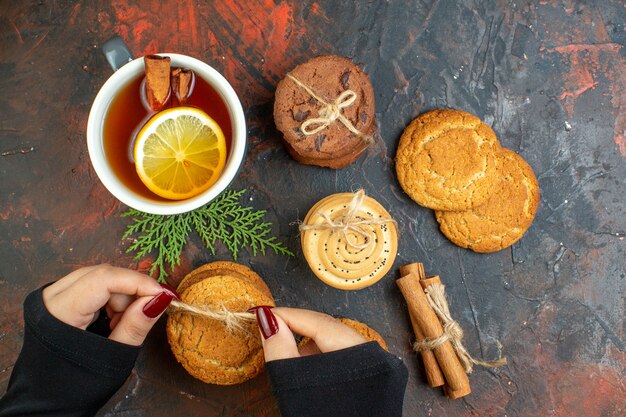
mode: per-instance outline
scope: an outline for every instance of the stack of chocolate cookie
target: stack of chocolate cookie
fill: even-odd
[[[373,88],[368,77],[361,69],[346,58],[334,55],[326,55],[314,58],[292,70],[278,85],[275,95],[274,117],[277,128],[283,135],[284,145],[292,157],[300,163],[338,169],[353,163],[373,141],[375,105]]]
[[[510,150],[502,148],[493,130],[478,118],[466,112],[455,110],[436,110],[418,116],[404,131],[396,155],[396,169],[399,181],[405,192],[420,205],[434,209],[441,230],[453,243],[477,252],[495,252],[510,246],[522,237],[531,224],[539,206],[540,194],[538,183],[532,169],[521,156]]]

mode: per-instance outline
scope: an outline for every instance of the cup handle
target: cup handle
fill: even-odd
[[[116,71],[124,65],[134,59],[129,49],[123,40],[118,35],[106,41],[102,46],[102,50],[113,71]]]

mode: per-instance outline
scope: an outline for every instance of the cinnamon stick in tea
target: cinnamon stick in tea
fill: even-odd
[[[162,110],[165,106],[170,96],[170,58],[156,55],[149,55],[144,57],[145,73],[146,79],[145,88],[147,103],[154,112]]]
[[[445,395],[452,399],[460,398],[470,394],[471,392],[471,388],[469,384],[465,386],[460,389],[454,390],[447,384],[444,387],[444,391]],[[436,275],[431,277],[423,277],[420,281],[421,286],[425,291],[430,285],[437,284],[441,284],[440,276]]]
[[[171,78],[171,89],[173,93],[174,97],[180,105],[184,105],[187,101],[189,97],[192,84],[193,76],[194,76],[192,71],[187,69],[175,68],[171,70],[170,80]]]
[[[445,380],[435,357],[433,351],[422,351],[421,354],[424,365],[426,375],[429,386],[434,387],[444,386]],[[400,267],[400,273],[403,277],[415,272],[418,277],[425,276],[423,266],[421,263],[413,263]],[[409,316],[414,333],[417,340],[423,340],[425,338],[410,309],[409,310]]]
[[[443,334],[443,329],[439,319],[429,304],[425,294],[419,282],[419,275],[412,273],[396,281],[407,303],[408,307],[425,337],[435,339]],[[433,349],[434,354],[447,383],[448,386],[451,391],[459,391],[469,389],[469,380],[450,342],[448,341]]]

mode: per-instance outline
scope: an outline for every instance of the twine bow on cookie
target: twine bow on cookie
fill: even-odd
[[[370,135],[366,135],[361,132],[354,126],[350,120],[343,115],[342,109],[349,107],[354,103],[357,97],[357,93],[349,89],[345,90],[332,102],[328,102],[315,93],[312,89],[292,75],[288,73],[287,77],[296,83],[300,87],[306,91],[309,95],[317,100],[322,106],[318,111],[318,117],[306,119],[300,126],[300,131],[306,136],[315,135],[337,121],[341,123],[351,132],[368,144],[373,143],[373,139]]]
[[[201,308],[173,299],[168,309],[169,314],[176,313],[186,313],[219,321],[223,322],[227,330],[231,331],[235,329],[244,331],[243,323],[255,320],[255,316],[253,313],[245,312],[235,312],[228,309],[223,305],[221,309],[216,310],[205,308]]]
[[[362,227],[368,225],[380,225],[388,223],[396,223],[394,219],[389,218],[383,219],[373,219],[355,220],[356,216],[364,201],[365,197],[365,193],[363,189],[359,189],[356,193],[346,209],[346,213],[342,216],[334,220],[325,212],[320,212],[320,216],[324,221],[318,224],[300,224],[299,231],[316,230],[329,230],[341,233],[343,238],[346,242],[346,244],[356,249],[363,249],[369,246],[370,242],[370,237],[368,232]],[[350,231],[364,238],[364,244],[358,244],[353,242],[349,239],[347,233]]]
[[[426,296],[429,303],[442,323],[443,329],[443,334],[436,338],[416,341],[413,346],[415,351],[419,352],[427,350],[432,350],[449,341],[452,345],[461,363],[468,374],[472,372],[474,365],[493,368],[505,365],[508,359],[501,357],[493,361],[484,361],[473,358],[469,353],[462,343],[463,332],[460,326],[451,316],[445,294],[445,289],[444,285],[436,283],[428,286],[425,290]]]

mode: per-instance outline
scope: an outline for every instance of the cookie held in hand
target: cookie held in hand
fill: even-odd
[[[166,328],[169,344],[175,357],[192,376],[207,383],[222,385],[231,385],[241,383],[255,377],[262,371],[264,363],[263,349],[256,321],[243,321],[240,328],[228,329],[224,322],[179,311],[175,311],[169,314]],[[196,307],[216,311],[224,309],[235,312],[246,312],[249,308],[259,305],[275,305],[268,288],[259,276],[244,266],[227,262],[217,262],[202,267],[192,272],[182,281],[178,291],[183,302]]]
[[[256,287],[267,296],[271,298],[272,295],[268,287],[261,277],[249,268],[241,264],[228,261],[215,261],[201,266],[188,273],[178,285],[177,291],[182,294],[188,287],[209,277],[218,276],[229,276],[249,282]]]
[[[346,58],[334,55],[324,55],[312,59],[296,67],[278,84],[275,95],[274,118],[277,128],[283,135],[283,141],[287,150],[294,159],[300,163],[338,169],[347,166],[356,160],[372,141],[372,134],[375,128],[374,118],[375,110],[373,89],[369,78],[361,69]]]

